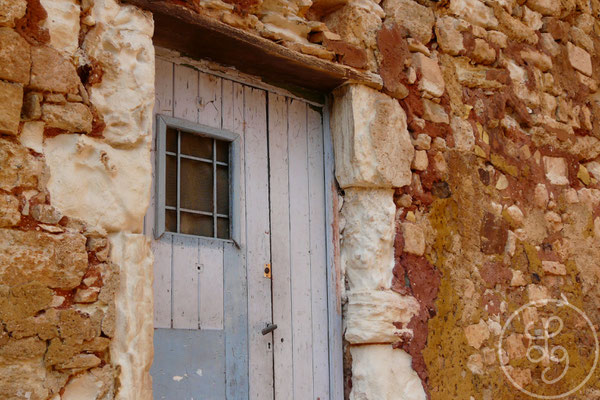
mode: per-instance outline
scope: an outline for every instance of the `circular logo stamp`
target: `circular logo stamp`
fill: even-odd
[[[597,366],[600,353],[599,341],[593,324],[583,311],[564,300],[545,299],[528,303],[512,313],[502,329],[498,345],[498,357],[504,374],[510,383],[521,392],[538,399],[560,399],[571,395],[583,388],[593,374]],[[587,353],[581,354],[581,347],[586,347]]]

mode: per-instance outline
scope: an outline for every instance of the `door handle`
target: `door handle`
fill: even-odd
[[[263,328],[261,332],[263,336],[264,335],[268,335],[266,334],[273,332],[276,328],[277,330],[277,326],[278,325],[270,323],[272,324],[268,324],[267,327]]]

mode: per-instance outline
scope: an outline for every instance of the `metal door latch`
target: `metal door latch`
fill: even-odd
[[[269,263],[264,265],[264,277],[270,279],[271,279],[272,275],[272,273],[271,264]]]
[[[276,328],[277,330],[277,326],[278,325],[270,323],[272,324],[268,324],[267,327],[263,328],[261,332],[263,336],[264,335],[268,335],[266,334],[273,332]]]

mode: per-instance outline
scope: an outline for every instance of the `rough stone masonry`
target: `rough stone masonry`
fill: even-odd
[[[152,355],[152,322],[143,315],[152,315],[152,258],[146,238],[140,233],[148,200],[151,178],[150,155],[151,117],[154,95],[154,54],[151,38],[153,31],[152,16],[130,6],[123,6],[113,0],[0,0],[0,399],[41,399],[152,399],[149,371]]]
[[[504,369],[521,388],[539,388],[545,363],[534,367],[522,361],[532,341],[513,325],[504,333],[502,327],[516,309],[538,299],[563,299],[584,311],[596,329],[600,320],[600,67],[600,0],[182,0],[177,3],[222,22],[272,40],[293,50],[379,75],[379,87],[349,84],[335,90],[331,119],[341,211],[339,221],[346,349],[346,397],[355,400],[390,400],[511,399],[526,398],[506,379]],[[114,0],[0,0],[0,399],[151,399],[148,369],[151,362],[151,323],[140,315],[151,315],[151,254],[140,231],[149,196],[151,173],[149,161],[153,80],[152,15]],[[582,326],[566,324],[560,343],[572,356],[569,374],[552,389],[565,391],[589,371],[595,348]],[[600,376],[596,372],[571,399],[600,399]],[[545,317],[530,311],[525,319],[541,324]],[[496,348],[501,334],[508,340],[500,356]]]

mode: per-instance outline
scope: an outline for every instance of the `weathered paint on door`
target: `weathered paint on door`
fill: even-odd
[[[240,134],[242,143],[238,161],[242,169],[240,187],[234,189],[241,202],[239,243],[166,233],[152,244],[155,258],[155,360],[152,369],[155,399],[267,399],[329,399],[329,378],[325,198],[322,115],[320,110],[301,101],[205,73],[173,61],[156,58],[156,98],[155,113],[183,119]],[[146,234],[153,237],[154,212],[151,208],[146,218]],[[273,332],[263,336],[261,331],[271,321],[279,327]],[[272,279],[265,277],[265,267],[271,265]]]

